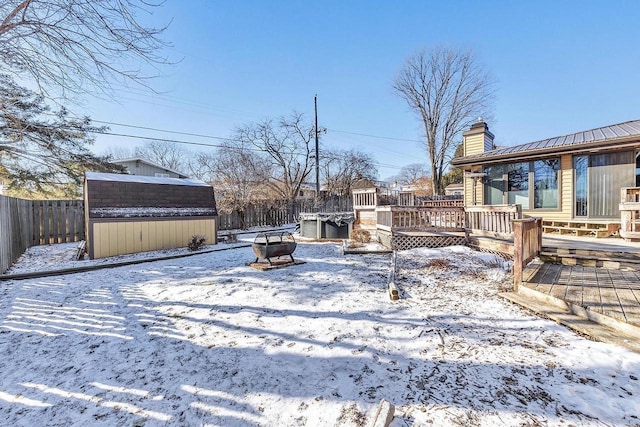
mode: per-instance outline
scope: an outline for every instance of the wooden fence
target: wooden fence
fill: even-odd
[[[83,200],[27,200],[0,196],[0,273],[4,273],[9,266],[30,246],[47,244],[72,242],[84,240],[84,217]]]
[[[298,222],[298,217],[301,212],[339,212],[352,211],[352,201],[351,197],[336,197],[334,198],[328,198],[317,203],[313,200],[298,200],[290,204],[281,203],[256,205],[250,205],[243,211],[236,210],[229,213],[219,212],[218,225],[218,230],[225,230],[244,229],[252,227],[273,226],[279,226],[285,224],[289,224]]]
[[[33,240],[32,245],[38,245],[81,241],[85,239],[84,220],[84,205],[82,200],[32,200],[33,220]]]
[[[3,274],[11,265],[32,243],[32,210],[30,201],[2,196],[0,196],[0,274]]]

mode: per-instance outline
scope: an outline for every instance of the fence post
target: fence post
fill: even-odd
[[[513,271],[514,281],[514,292],[517,292],[522,282],[523,272],[523,236],[523,220],[519,219],[514,219],[512,222],[512,228],[514,239]]]

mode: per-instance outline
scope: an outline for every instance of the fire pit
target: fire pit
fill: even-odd
[[[266,259],[269,263],[269,265],[273,265],[271,259],[283,256],[289,256],[291,259],[291,263],[296,262],[291,254],[295,251],[297,244],[290,232],[285,231],[281,232],[270,232],[258,234],[254,240],[252,247],[256,257],[256,263],[261,259]]]

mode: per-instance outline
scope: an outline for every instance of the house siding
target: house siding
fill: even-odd
[[[570,155],[564,155],[560,157],[561,177],[560,181],[561,185],[561,212],[554,213],[556,218],[559,220],[571,220],[573,216],[573,205],[574,201],[573,192],[574,192],[573,185],[574,178],[573,167],[573,157]]]
[[[140,162],[132,161],[122,161],[116,163],[126,167],[130,174],[144,176],[156,176],[156,174],[163,174],[160,176],[164,176],[174,178],[181,178],[181,176],[173,172],[166,169],[160,168]]]

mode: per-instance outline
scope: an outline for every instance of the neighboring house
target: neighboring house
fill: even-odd
[[[298,200],[312,199],[316,197],[316,184],[314,183],[303,182],[300,187],[300,189],[296,198]]]
[[[494,136],[489,130],[487,124],[481,121],[474,124],[463,135],[464,155],[453,160],[452,165],[464,169],[464,206],[482,205],[521,204],[523,214],[542,218],[549,225],[557,225],[568,229],[579,228],[579,223],[606,223],[615,224],[620,222],[621,190],[626,187],[640,187],[640,120],[636,120],[510,147],[494,149]]]
[[[454,184],[449,184],[445,189],[445,195],[448,196],[461,196],[463,195],[464,185],[461,183],[452,183]]]
[[[182,173],[165,167],[141,158],[128,158],[126,159],[113,160],[111,163],[124,166],[131,175],[146,176],[156,177],[175,178],[185,179],[190,177]]]

